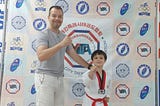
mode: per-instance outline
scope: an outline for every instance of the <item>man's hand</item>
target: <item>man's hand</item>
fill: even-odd
[[[72,43],[72,39],[68,36],[64,36],[66,37],[60,42],[62,47],[63,47],[70,45]]]

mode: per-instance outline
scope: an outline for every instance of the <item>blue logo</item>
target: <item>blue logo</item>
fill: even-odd
[[[33,84],[31,90],[31,94],[35,94],[36,93],[35,84]]]
[[[3,46],[2,42],[0,42],[0,52],[4,52],[3,51],[2,45]]]
[[[45,9],[46,5],[46,2],[43,0],[36,0],[34,3],[36,7],[35,10],[36,11],[46,11],[46,7]]]
[[[140,35],[142,36],[146,34],[149,28],[149,24],[148,23],[144,23],[140,30]]]
[[[144,64],[143,64],[138,67],[138,71],[137,71],[140,77],[141,76],[143,78],[144,78],[148,77],[151,73],[151,69],[148,65]]]
[[[89,11],[89,7],[88,3],[84,1],[80,1],[77,5],[76,8],[77,12],[82,15],[87,13]]]
[[[142,16],[150,16],[150,7],[146,1],[144,4],[140,4],[140,7],[138,8],[139,12],[139,15]]]
[[[3,10],[2,12],[0,8],[0,29],[3,29],[4,24],[3,26],[4,20],[4,12]]]
[[[144,86],[140,93],[140,98],[143,99],[148,95],[149,91],[149,86]]]
[[[45,29],[47,25],[46,24],[45,20],[44,20],[40,18],[36,19],[33,23],[34,28],[39,31],[41,31]]]
[[[91,50],[89,46],[89,44],[76,44],[75,49],[78,55],[79,54],[85,54],[87,51],[90,56],[91,54]]]
[[[123,5],[120,10],[120,14],[123,15],[127,12],[129,8],[129,4],[127,3],[123,4]]]
[[[10,67],[10,71],[13,72],[17,69],[20,63],[20,59],[16,58],[13,62]]]
[[[17,8],[20,8],[22,5],[24,1],[25,0],[17,0],[16,5]]]
[[[122,43],[118,45],[116,51],[117,49],[117,53],[121,56],[126,56],[129,52],[129,47],[126,43]]]

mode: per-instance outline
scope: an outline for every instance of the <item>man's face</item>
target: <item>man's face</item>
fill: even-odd
[[[50,16],[49,14],[48,18],[51,28],[55,29],[59,29],[59,28],[61,25],[63,21],[63,14],[61,10],[59,9],[52,8],[50,12]]]

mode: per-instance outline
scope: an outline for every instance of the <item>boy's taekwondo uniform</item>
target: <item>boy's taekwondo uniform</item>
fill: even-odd
[[[110,80],[105,71],[103,69],[102,74],[102,76],[99,75],[98,72],[95,73],[93,79],[91,80],[88,75],[88,74],[90,70],[86,72],[83,75],[83,82],[85,86],[86,95],[85,96],[83,102],[83,106],[108,106],[108,105],[105,99],[103,98],[108,97],[109,97],[109,94],[110,90],[109,92],[110,86]]]

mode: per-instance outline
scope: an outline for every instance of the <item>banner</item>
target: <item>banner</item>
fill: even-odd
[[[64,12],[64,20],[61,27],[61,31],[72,38],[73,44],[76,48],[76,52],[81,56],[89,63],[91,62],[91,57],[90,57],[94,50],[100,49],[105,51],[108,57],[104,67],[107,72],[107,75],[111,76],[112,80],[112,88],[109,106],[119,106],[117,105],[126,106],[155,106],[156,97],[155,99],[156,92],[155,90],[156,66],[156,52],[157,48],[156,39],[157,34],[155,30],[157,28],[156,23],[156,0],[142,0],[138,1],[132,0],[100,0],[94,0],[94,2],[90,0],[7,0],[7,19],[5,39],[6,45],[4,59],[4,69],[1,99],[1,106],[30,106],[35,105],[36,92],[34,82],[34,74],[37,67],[37,58],[35,48],[35,43],[38,32],[43,31],[48,28],[48,18],[47,20],[49,6],[58,5],[62,7]],[[75,62],[66,54],[65,57],[65,79],[64,77],[65,85],[65,92],[64,97],[66,106],[82,106],[84,94],[85,96],[84,86],[80,76],[87,70]]]

